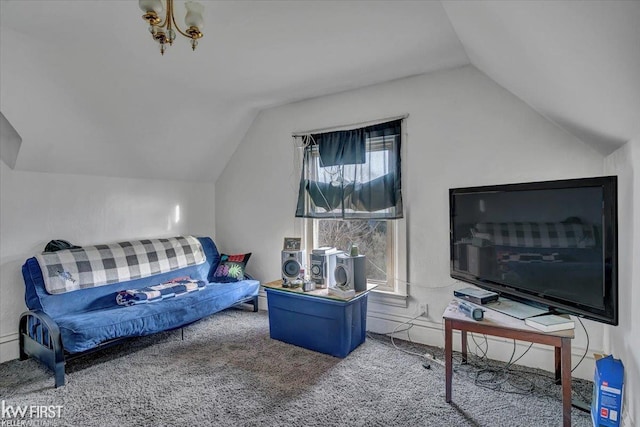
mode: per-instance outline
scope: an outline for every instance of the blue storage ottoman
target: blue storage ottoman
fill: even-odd
[[[362,294],[348,301],[343,301],[265,288],[267,293],[270,333],[270,337],[284,342],[337,357],[344,358],[359,345],[365,341],[366,335],[367,293]]]

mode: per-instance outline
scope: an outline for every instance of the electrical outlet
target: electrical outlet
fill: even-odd
[[[419,305],[419,311],[420,315],[424,317],[428,317],[428,305],[425,303],[423,303]]]

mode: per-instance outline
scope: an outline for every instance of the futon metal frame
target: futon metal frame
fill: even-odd
[[[42,310],[33,310],[22,313],[19,323],[19,342],[20,360],[26,360],[31,357],[48,367],[55,374],[55,388],[65,385],[65,366],[66,362],[91,354],[127,340],[135,339],[139,337],[123,337],[106,341],[91,349],[80,353],[70,353],[65,350],[60,330],[56,322]],[[237,302],[233,307],[243,307],[248,304],[253,306],[253,312],[258,312],[258,295]],[[165,331],[182,329],[182,339],[184,339],[184,328],[203,319],[201,319]]]

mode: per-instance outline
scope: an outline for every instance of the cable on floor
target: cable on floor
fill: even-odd
[[[519,373],[516,365],[531,349],[534,343],[530,343],[523,353],[516,357],[516,340],[513,340],[513,348],[511,356],[505,364],[488,359],[489,343],[486,335],[482,334],[482,341],[478,341],[475,334],[469,333],[471,339],[467,341],[467,361],[463,363],[462,354],[458,352],[452,353],[453,371],[465,375],[478,386],[509,394],[532,395],[549,398],[556,400],[561,399],[556,388],[557,384],[555,379],[543,373],[533,372]],[[428,353],[436,360],[444,361],[444,351],[436,352],[419,353],[401,348],[395,342],[395,335],[402,332],[407,332],[408,342],[413,344],[409,330],[414,326],[413,321],[422,315],[422,313],[412,318],[399,324],[390,332],[379,334],[389,337],[393,348],[408,354],[420,357],[428,363]],[[588,332],[582,320],[578,319],[587,337],[587,343],[585,351],[577,364],[573,367],[572,372],[585,360],[589,347],[589,337]],[[590,402],[590,398],[585,397],[576,387],[572,387],[572,393],[578,396],[585,402]],[[367,330],[367,336],[388,346],[388,343],[372,336]],[[536,376],[547,381],[538,382],[531,380],[531,376]],[[444,323],[441,329],[444,335]],[[475,348],[471,348],[471,341]]]
[[[387,333],[382,333],[379,335],[385,335],[390,337],[391,343],[394,348],[405,353],[427,359],[426,354],[413,352],[402,348],[398,347],[394,340],[394,334],[402,332],[406,332],[409,339],[408,342],[413,343],[410,339],[409,330],[415,325],[411,323],[423,314],[421,313],[416,316],[408,320],[397,325],[391,332]],[[379,340],[372,336],[367,331],[367,336],[378,341],[382,342],[384,341]],[[409,327],[403,329],[399,329],[401,326],[409,324]]]

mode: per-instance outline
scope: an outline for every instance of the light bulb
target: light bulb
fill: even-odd
[[[142,11],[146,13],[153,12],[159,14],[165,9],[161,0],[139,0],[139,6]]]
[[[187,1],[185,4],[187,11],[185,18],[185,22],[187,27],[195,27],[202,31],[204,24],[203,16],[204,8],[202,4],[192,1]]]

